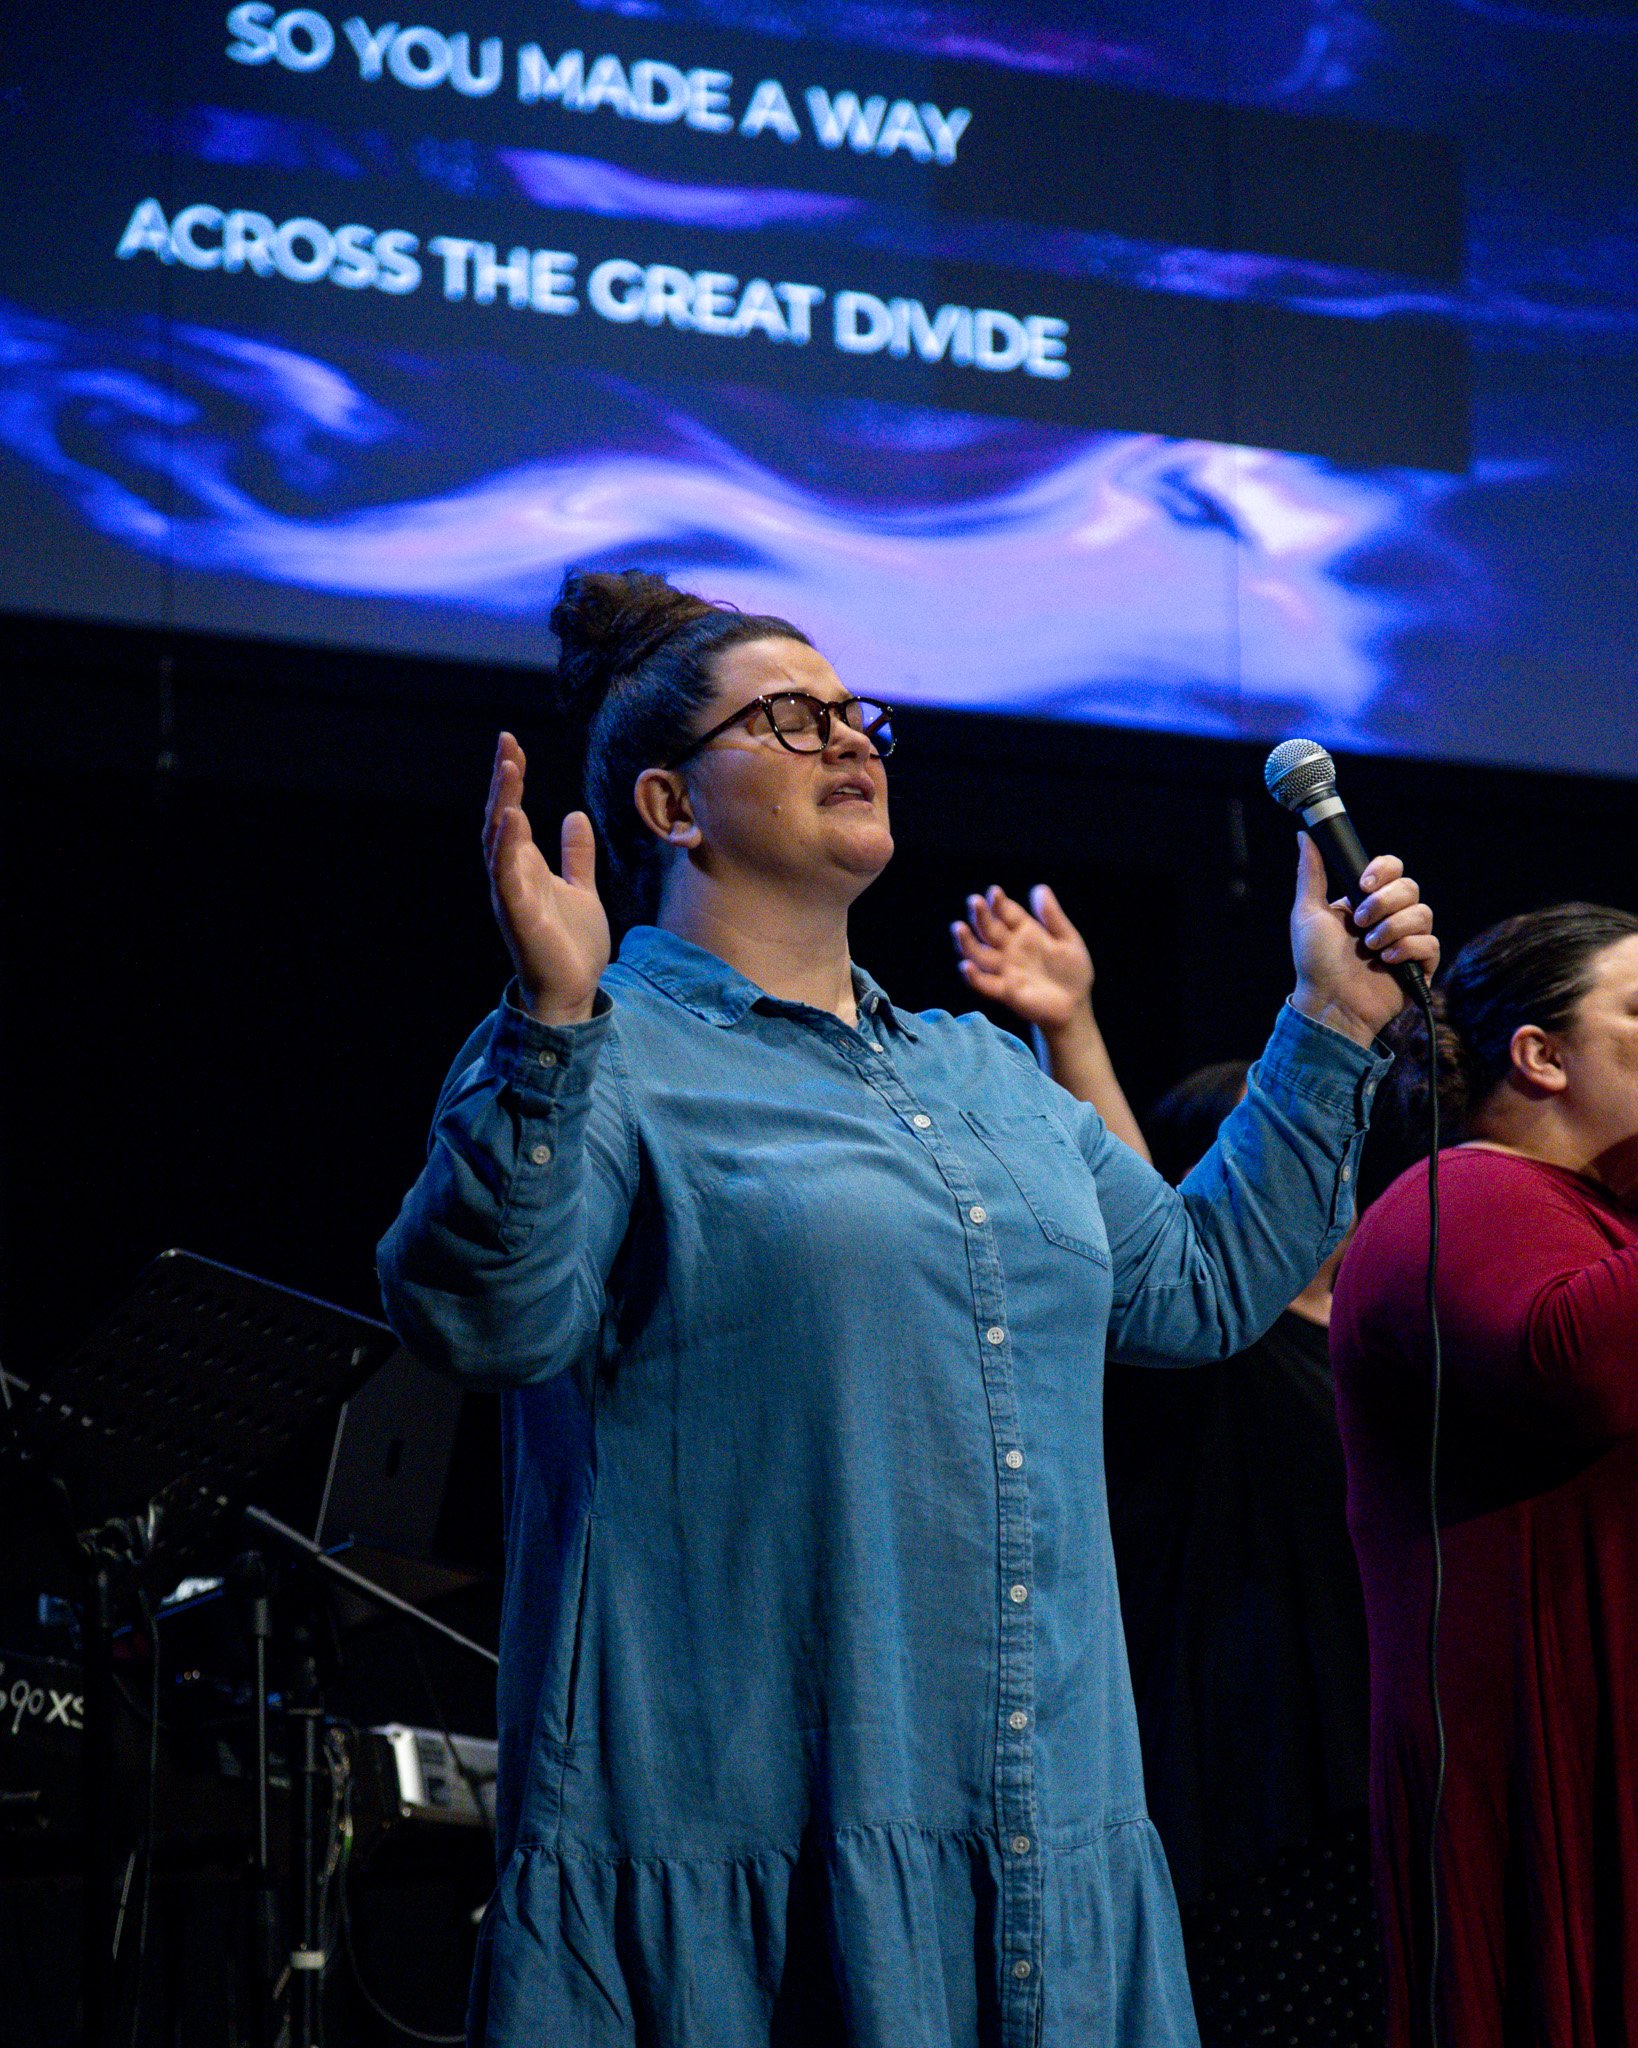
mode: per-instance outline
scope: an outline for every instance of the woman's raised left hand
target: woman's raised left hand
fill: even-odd
[[[1392,967],[1414,962],[1430,980],[1441,954],[1430,908],[1421,901],[1419,888],[1396,856],[1379,854],[1370,861],[1361,880],[1369,893],[1354,911],[1345,900],[1330,900],[1323,859],[1309,836],[1300,833],[1298,885],[1291,920],[1292,953],[1298,979],[1292,1002],[1301,1012],[1365,1045],[1402,1009],[1407,997]]]

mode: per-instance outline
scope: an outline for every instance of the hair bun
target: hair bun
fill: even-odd
[[[672,586],[663,576],[637,569],[621,572],[569,572],[550,616],[550,625],[559,642],[557,693],[561,712],[588,726],[612,687],[638,669],[674,631],[720,608]]]
[[[1382,1041],[1396,1056],[1378,1094],[1357,1193],[1362,1208],[1427,1152],[1429,1089],[1427,1025],[1419,1005],[1409,1002],[1381,1033]],[[1436,1038],[1438,1096],[1442,1145],[1457,1139],[1473,1106],[1471,1052],[1450,1013],[1446,990],[1438,985],[1431,992]]]

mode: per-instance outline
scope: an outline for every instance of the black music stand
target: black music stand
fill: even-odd
[[[112,2015],[111,1953],[114,1918],[113,1644],[122,1598],[145,1586],[158,1561],[175,1574],[220,1556],[259,1476],[328,1412],[338,1408],[398,1346],[386,1325],[184,1251],[171,1249],[146,1268],[132,1294],[47,1381],[29,1385],[10,1377],[0,1470],[36,1482],[79,1561],[84,1615],[86,1819],[84,2004],[86,2048],[108,2048]],[[276,1964],[268,1826],[265,1586],[249,1586],[257,1687],[258,1833],[255,1881],[259,1966],[265,1980]],[[265,2035],[271,2016],[270,1985],[264,1981],[258,2023]]]

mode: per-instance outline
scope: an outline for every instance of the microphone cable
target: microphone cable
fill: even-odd
[[[1413,963],[1398,970],[1399,980],[1421,1013],[1427,1033],[1428,1137],[1428,1239],[1425,1292],[1430,1364],[1430,1410],[1427,1508],[1431,1553],[1431,1592],[1427,1641],[1427,1679],[1434,1743],[1434,1771],[1427,1832],[1429,1927],[1427,2010],[1429,2048],[1439,2048],[1439,1975],[1441,1942],[1438,1843],[1446,1774],[1447,1751],[1439,1681],[1438,1654],[1443,1588],[1443,1562],[1438,1487],[1443,1368],[1437,1289],[1440,1228],[1439,1177],[1440,1126],[1437,1021],[1427,979]],[[1331,883],[1352,902],[1360,901],[1362,876],[1369,860],[1336,789],[1336,766],[1326,750],[1311,740],[1298,738],[1276,745],[1264,765],[1265,786],[1276,802],[1297,817],[1322,854]]]
[[[1427,1646],[1428,1689],[1434,1740],[1434,1773],[1427,1832],[1427,1869],[1429,1912],[1429,1949],[1427,2016],[1430,2048],[1439,2048],[1440,1896],[1438,1845],[1447,1756],[1438,1663],[1443,1586],[1442,1532],[1439,1513],[1438,1482],[1443,1369],[1441,1333],[1437,1296],[1437,1274],[1440,1243],[1439,1159],[1441,1139],[1437,1021],[1427,980],[1419,975],[1410,989],[1427,1030],[1428,1230],[1425,1294],[1430,1360],[1430,1409],[1427,1507],[1431,1554],[1431,1583]]]

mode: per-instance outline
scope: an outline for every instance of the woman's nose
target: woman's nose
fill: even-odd
[[[868,758],[873,750],[868,736],[838,716],[833,716],[830,722],[830,734],[824,750],[826,756],[841,759],[855,758],[860,759]]]

